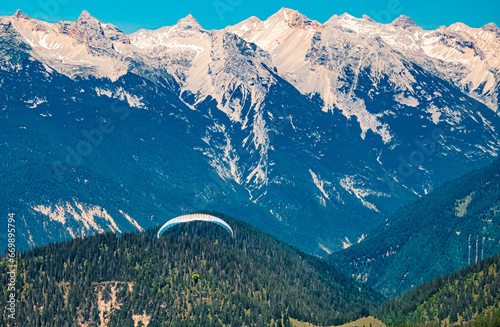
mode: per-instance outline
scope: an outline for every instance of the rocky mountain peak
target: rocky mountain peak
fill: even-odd
[[[262,22],[261,21],[258,17],[254,16],[251,16],[245,20],[233,26],[235,27],[242,28],[245,30],[246,30],[252,26],[253,26]],[[245,26],[247,27],[244,27]]]
[[[311,26],[316,27],[322,25],[316,21],[310,19],[296,10],[291,9],[287,8],[281,8],[278,12],[270,17],[271,20],[285,21],[289,26],[294,27],[299,27]]]
[[[192,29],[192,28],[201,30],[203,29],[202,27],[196,19],[190,14],[187,15],[187,16],[179,20],[176,25],[182,28],[187,29]]]
[[[92,16],[85,10],[83,10],[77,21],[71,25],[71,29],[73,33],[75,33],[80,40],[83,41],[89,37],[97,37],[97,35],[102,35],[104,34],[101,26],[101,22]]]
[[[252,16],[250,17],[243,22],[257,23],[261,22],[261,21],[258,17],[254,16]]]
[[[28,15],[24,14],[23,13],[19,8],[15,13],[14,16],[15,18],[22,19],[29,19],[30,17]]]
[[[77,21],[78,22],[90,21],[92,20],[99,21],[99,20],[93,17],[88,11],[84,10],[83,10],[80,15]]]
[[[467,25],[461,22],[451,24],[451,25],[445,29],[448,31],[451,31],[458,32],[470,30],[470,27]]]
[[[351,15],[347,13],[344,13],[340,16],[336,14],[329,18],[323,25],[338,26],[343,24],[342,22],[355,20],[356,18]],[[365,16],[369,18],[368,16],[364,15],[363,18],[365,18]]]
[[[400,27],[404,29],[418,27],[418,26],[411,18],[404,15],[401,15],[393,21],[390,25],[394,26],[395,27]]]
[[[91,15],[84,9],[76,22],[70,22],[64,21],[58,22],[62,32],[70,36],[87,45],[89,53],[99,56],[103,55],[108,56],[116,56],[117,54],[113,48],[112,39],[122,43],[127,43],[127,37],[117,27],[111,24],[105,24]]]
[[[251,33],[255,27],[261,23],[262,22],[259,18],[255,16],[251,16],[245,20],[233,26],[230,26],[226,27],[226,30],[232,33],[234,33],[242,37],[244,33],[250,32]]]
[[[365,14],[363,14],[362,17],[362,19],[367,21],[374,22],[375,22],[372,18]]]
[[[355,18],[355,17],[346,12],[344,13],[343,14],[338,17],[340,17],[344,19],[351,19]]]
[[[492,22],[487,24],[486,24],[480,28],[486,31],[494,32],[495,33],[500,34],[500,30],[496,25],[496,24]]]

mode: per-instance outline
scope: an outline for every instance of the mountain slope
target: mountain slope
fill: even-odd
[[[418,287],[390,301],[377,310],[377,317],[390,326],[397,325],[426,326],[430,324],[443,324],[447,325],[456,324],[463,326],[497,326],[500,322],[500,315],[498,309],[500,301],[499,293],[500,289],[500,255],[495,255],[494,257],[486,259],[461,270],[453,274],[441,277]]]
[[[364,282],[390,297],[394,296],[444,274],[453,272],[471,263],[477,262],[500,251],[500,227],[498,223],[498,208],[500,204],[500,161],[498,160],[488,166],[447,183],[416,202],[399,209],[380,226],[368,234],[364,240],[346,250],[335,253],[329,259],[336,267],[359,280]]]
[[[273,223],[272,216],[248,200],[247,192],[242,188],[221,179],[195,148],[203,146],[203,141],[185,137],[194,129],[185,116],[193,113],[167,87],[155,84],[131,73],[114,82],[97,80],[72,80],[47,68],[32,58],[23,60],[20,65],[0,72],[3,79],[2,98],[7,99],[3,105],[1,124],[4,135],[0,149],[3,158],[11,158],[1,164],[0,180],[3,190],[0,195],[4,206],[1,212],[14,211],[18,214],[18,247],[23,248],[109,230],[119,233],[132,230],[142,230],[156,225],[168,217],[190,210],[223,206],[236,209],[251,221],[258,216],[262,222]],[[29,92],[21,85],[31,85]],[[1,238],[7,235],[2,230]]]
[[[289,317],[321,324],[336,324],[358,318],[383,300],[379,294],[340,274],[331,266],[315,257],[305,254],[246,224],[224,215],[220,216],[231,225],[236,235],[233,239],[217,225],[200,222],[177,225],[157,240],[155,229],[140,233],[127,233],[119,237],[112,232],[36,248],[22,254],[18,262],[18,270],[26,273],[18,276],[16,283],[19,299],[18,315],[24,318],[26,326],[47,326],[57,324],[82,324],[115,326],[134,325],[134,320],[141,319],[148,326],[158,326],[183,324],[196,326],[275,326],[272,321],[287,324]],[[190,278],[194,272],[200,275],[200,283],[194,284]],[[7,267],[3,262],[0,269],[4,275]],[[4,326],[8,318],[2,313],[1,318]]]
[[[449,163],[467,161],[472,157],[497,156],[499,140],[492,122],[496,123],[498,117],[478,103],[470,99],[455,87],[445,81],[432,70],[423,68],[420,61],[409,56],[399,48],[403,46],[390,40],[396,35],[413,31],[401,31],[399,27],[377,23],[367,18],[357,19],[347,14],[333,17],[322,25],[291,9],[283,9],[265,21],[250,19],[227,29],[256,44],[270,53],[279,73],[302,93],[322,100],[323,111],[339,111],[350,120],[354,118],[361,129],[360,136],[368,148],[372,147],[374,155],[387,172],[388,180],[403,185],[419,195],[424,194],[434,186],[450,179],[448,174],[453,168],[441,169],[440,156]],[[428,138],[437,131],[446,134],[447,140],[441,144],[443,153],[437,154],[431,151],[433,163],[427,162],[426,154],[419,154],[419,159],[411,158],[419,149],[414,144]],[[479,135],[469,135],[470,130],[483,129],[485,124],[493,127],[486,131],[491,142],[483,145]],[[387,40],[378,36],[378,31],[384,31]]]
[[[334,131],[334,126],[339,124],[334,117],[315,110],[314,105],[266,66],[259,64],[258,74],[265,75],[275,84],[266,87],[273,96],[255,101],[251,91],[249,101],[241,101],[238,95],[247,92],[249,83],[232,84],[236,91],[226,100],[225,112],[214,109],[217,105],[211,97],[203,96],[195,111],[190,107],[198,101],[185,90],[178,96],[181,85],[175,84],[176,78],[166,73],[156,77],[156,84],[131,72],[113,81],[96,78],[70,79],[37,60],[38,54],[31,53],[28,46],[24,55],[27,59],[3,71],[4,125],[9,134],[2,149],[11,159],[2,176],[5,202],[22,217],[23,231],[19,246],[24,247],[110,229],[117,232],[149,227],[162,219],[191,209],[216,208],[224,203],[226,208],[232,207],[250,221],[304,248],[313,249],[318,246],[318,239],[296,224],[311,225],[303,219],[304,208],[312,203],[319,208],[318,217],[324,216],[339,205],[330,204],[328,192],[319,190],[313,177],[322,176],[325,168],[315,169],[303,164],[305,158],[312,162],[319,155],[312,149],[304,148],[305,140],[323,138],[319,143],[328,157],[351,146],[349,131],[344,128]],[[330,248],[347,234],[355,236],[370,217],[370,209],[365,208],[350,226],[322,241]],[[311,190],[307,204],[303,193],[291,193],[288,185],[300,177],[293,169],[285,168],[292,161],[302,163],[301,184],[308,183]],[[220,41],[225,44],[219,51],[253,53],[242,40],[225,33]],[[250,202],[263,195],[266,199],[267,213],[257,204]],[[343,136],[332,146],[326,142],[341,131]],[[107,122],[113,130],[102,132],[100,125]],[[265,188],[269,185],[281,190],[272,193]],[[30,84],[30,94],[18,86]],[[282,203],[284,210],[277,211],[276,202]],[[298,207],[293,214],[285,213],[291,207]],[[254,88],[263,90],[262,79]],[[95,140],[89,140],[88,135],[96,136],[102,134]],[[279,167],[280,174],[273,173],[274,167]],[[15,30],[10,36],[21,37]],[[294,123],[301,130],[295,134]],[[234,83],[235,78],[223,78]],[[286,228],[277,224],[283,220]],[[354,164],[346,162],[346,169]],[[338,219],[328,224],[339,224]],[[30,149],[26,155],[24,148]]]
[[[260,105],[269,109],[264,111],[254,107],[245,107],[246,122],[233,122],[224,114],[213,108],[209,99],[199,104],[200,110],[193,110],[174,94],[167,79],[157,84],[129,72],[114,82],[98,79],[72,80],[45,66],[33,58],[22,60],[16,68],[2,70],[3,82],[2,97],[5,101],[2,122],[6,136],[2,150],[12,160],[6,162],[2,174],[3,196],[10,209],[19,212],[23,226],[19,246],[24,247],[110,229],[120,232],[148,227],[167,217],[193,209],[214,208],[223,205],[231,212],[243,214],[247,220],[305,248],[313,249],[317,244],[316,236],[310,240],[310,231],[299,229],[311,223],[300,218],[311,203],[318,207],[317,216],[321,217],[340,206],[330,199],[329,191],[318,190],[321,181],[314,179],[331,173],[327,170],[328,161],[338,158],[338,152],[348,149],[354,142],[347,136],[350,132],[342,126],[334,132],[334,126],[339,124],[334,117],[315,110],[313,105],[296,91],[277,76],[270,75],[283,84],[269,88],[274,97]],[[348,233],[355,236],[370,218],[370,208],[361,208],[358,217],[342,231],[321,242],[335,244]],[[318,147],[324,154],[323,164],[316,169],[307,163],[317,160],[318,153],[304,146],[310,137],[321,140],[309,146]],[[310,194],[296,192],[287,185],[300,182],[311,190]],[[349,160],[366,160],[359,155],[342,159],[346,170],[354,171]],[[338,137],[334,145],[327,142],[340,130],[344,138]],[[336,193],[347,197],[340,203],[350,201],[350,194],[341,189]],[[295,161],[302,176],[286,166]],[[234,170],[232,164],[239,159],[244,171]],[[302,117],[301,121],[290,121],[291,114]],[[276,212],[277,201],[287,210]],[[263,198],[263,205],[253,203],[258,196]],[[30,93],[18,86],[30,84]],[[285,231],[276,216],[289,226]],[[273,139],[272,148],[265,142],[266,138]],[[340,218],[327,223],[333,225],[341,223]],[[282,214],[294,207],[293,214]],[[251,128],[255,120],[262,122]]]

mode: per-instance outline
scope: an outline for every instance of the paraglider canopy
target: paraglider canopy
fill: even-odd
[[[198,274],[194,274],[192,277],[192,278],[196,284],[197,282],[198,284],[199,275]]]
[[[208,214],[195,213],[193,214],[182,215],[172,219],[168,221],[162,226],[158,232],[158,238],[160,238],[161,234],[170,228],[178,224],[185,223],[193,221],[205,221],[214,223],[219,225],[226,229],[230,233],[233,238],[234,234],[232,229],[226,222],[219,218]]]

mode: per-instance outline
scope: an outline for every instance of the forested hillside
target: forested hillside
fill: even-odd
[[[432,326],[447,326],[453,324],[457,324],[465,326],[500,326],[500,254],[461,270],[453,274],[438,278],[398,297],[383,305],[378,311],[377,317],[389,325]]]
[[[384,300],[381,295],[341,274],[330,265],[285,244],[247,224],[223,215],[218,215],[232,226],[235,233],[234,239],[219,226],[204,222],[187,223],[171,228],[158,239],[155,228],[144,232],[122,234],[106,233],[40,247],[21,254],[18,264],[16,287],[18,291],[18,317],[22,317],[24,326],[75,326],[84,323],[88,326],[165,326],[290,326],[289,317],[319,325],[337,325],[366,315]],[[2,285],[5,290],[7,266],[1,263]],[[0,319],[0,326],[7,326],[7,317],[4,311]],[[195,284],[191,277],[195,273],[200,275],[200,282]],[[7,293],[1,293],[2,302],[6,301]]]

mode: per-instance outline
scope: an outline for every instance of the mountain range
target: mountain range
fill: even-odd
[[[403,15],[390,24],[380,24],[367,17],[335,16],[322,24],[286,7],[264,21],[254,17],[221,30],[206,30],[190,15],[171,26],[125,34],[117,26],[97,20],[84,10],[75,22],[50,23],[33,19],[20,12],[0,18],[0,121],[2,133],[0,153],[6,159],[0,172],[1,199],[18,216],[19,246],[23,248],[109,230],[119,233],[156,226],[171,216],[202,209],[221,210],[246,221],[310,253],[325,255],[363,240],[366,232],[384,221],[394,210],[432,191],[436,187],[475,168],[486,166],[499,154],[498,111],[500,31],[493,23],[474,29],[459,23],[428,32]]]

